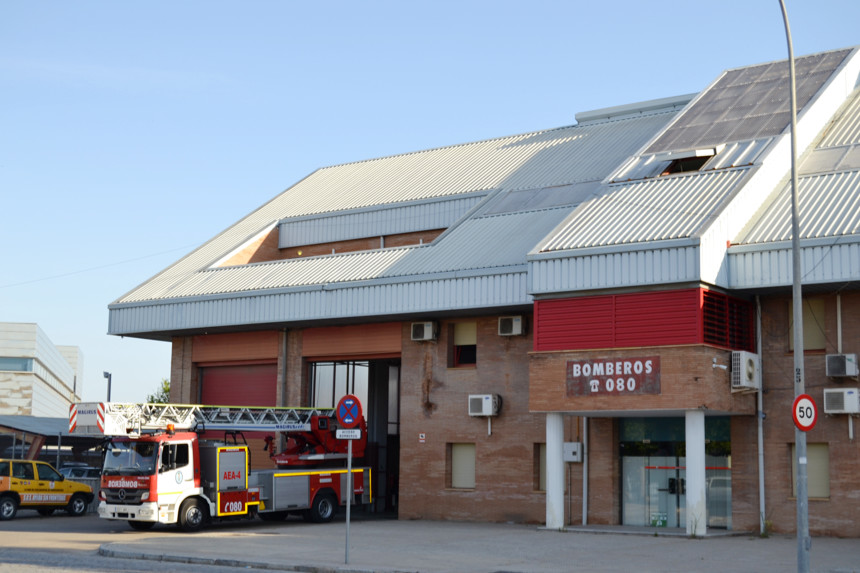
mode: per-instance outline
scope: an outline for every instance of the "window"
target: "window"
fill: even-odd
[[[829,445],[825,443],[809,443],[807,447],[807,492],[809,498],[830,498],[829,457]],[[797,470],[796,447],[793,443],[791,447],[792,469],[792,495],[797,496]]]
[[[813,350],[823,350],[826,348],[825,325],[825,301],[821,298],[803,298],[803,312],[802,319],[804,351]],[[794,324],[793,307],[793,302],[789,300],[789,348],[793,353],[794,347],[794,341],[793,328]]]
[[[37,464],[38,478],[39,480],[52,481],[60,481],[64,478],[55,470],[50,466],[46,464]]]
[[[533,479],[534,483],[533,488],[537,491],[546,491],[546,443],[536,443],[534,447]]]
[[[32,462],[12,462],[12,477],[20,479],[27,479],[31,480],[34,479],[34,473],[33,466]]]
[[[447,448],[448,468],[448,487],[456,489],[474,489],[476,482],[476,448],[474,443],[450,443]]]
[[[33,358],[4,357],[0,357],[0,370],[4,371],[33,372]]]
[[[189,462],[189,444],[165,444],[163,448],[160,471],[163,472],[186,466]]]
[[[368,377],[369,363],[365,361],[344,361],[340,362],[315,362],[309,364],[309,378],[312,390],[311,403],[314,408],[335,408],[340,398],[348,394],[356,395],[362,404],[367,404],[368,390]]]
[[[453,336],[451,336],[453,343],[449,357],[449,367],[467,367],[476,365],[477,322],[464,322],[453,324]]]

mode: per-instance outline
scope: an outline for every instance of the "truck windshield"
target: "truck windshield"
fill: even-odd
[[[103,472],[104,475],[151,475],[155,473],[157,450],[156,444],[151,442],[118,441],[109,443],[105,456]]]

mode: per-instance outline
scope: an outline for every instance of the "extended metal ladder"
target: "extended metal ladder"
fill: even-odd
[[[81,403],[72,405],[70,412],[70,433],[115,436],[137,435],[146,431],[166,430],[170,423],[177,430],[276,431],[311,431],[311,416],[334,416],[335,409],[276,407],[218,406],[175,404],[131,403],[105,402],[101,403]]]

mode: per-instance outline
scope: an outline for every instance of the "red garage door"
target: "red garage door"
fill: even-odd
[[[202,367],[202,382],[201,403],[208,405],[243,406],[276,406],[277,364],[264,364]]]

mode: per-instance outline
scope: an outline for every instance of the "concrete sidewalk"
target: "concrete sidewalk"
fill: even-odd
[[[541,530],[534,526],[499,524],[425,521],[368,520],[351,522],[349,560],[346,564],[345,522],[315,525],[293,520],[275,524],[258,522],[217,525],[196,534],[183,534],[172,528],[163,529],[164,535],[101,545],[99,553],[106,556],[277,570],[317,572],[563,572],[748,572],[753,573],[797,571],[797,542],[795,537],[716,536],[693,540],[682,535],[636,535],[614,532],[611,528],[560,532]],[[856,539],[815,538],[810,552],[811,572],[860,572],[860,542]]]

